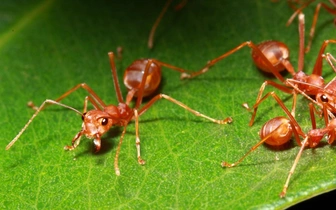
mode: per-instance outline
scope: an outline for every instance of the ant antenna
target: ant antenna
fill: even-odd
[[[58,102],[53,100],[47,99],[42,104],[36,111],[26,124],[16,136],[6,147],[6,150],[10,149],[11,147],[19,138],[29,125],[37,115],[44,107],[47,103],[52,104],[58,105],[69,109],[76,112],[77,114],[82,115],[83,115],[82,113],[74,108]],[[30,102],[29,104],[31,104]]]

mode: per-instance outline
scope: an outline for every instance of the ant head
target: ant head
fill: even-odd
[[[83,113],[82,118],[83,122],[82,127],[83,133],[89,138],[94,138],[97,136],[101,136],[109,130],[114,123],[113,122],[112,118],[107,113],[100,110],[92,110],[85,113]]]
[[[320,104],[324,105],[328,108],[326,109],[331,109],[332,112],[335,112],[336,110],[335,98],[331,96],[334,95],[327,92],[329,91],[325,91],[321,93],[318,93],[316,96],[316,101]]]

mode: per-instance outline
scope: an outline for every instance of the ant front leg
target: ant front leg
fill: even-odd
[[[79,84],[74,87],[66,92],[61,96],[55,100],[54,101],[58,102],[60,101],[69,95],[76,90],[81,87],[89,92],[93,97],[88,96],[85,98],[84,105],[84,112],[82,113],[85,113],[87,108],[87,104],[88,98],[92,104],[95,108],[96,109],[101,109],[98,107],[102,107],[106,106],[102,100],[97,96],[89,86],[84,83],[80,83],[82,84]],[[27,104],[27,106],[35,110],[38,110],[38,107],[31,101],[30,100]]]
[[[114,159],[114,164],[115,172],[117,176],[120,176],[120,171],[118,163],[119,158],[120,150],[124,137],[125,133],[126,133],[126,129],[128,124],[127,124],[123,126],[125,127],[124,128],[121,135],[118,146],[116,152],[115,161]]]
[[[6,146],[6,150],[10,149],[10,148],[19,138],[22,134],[27,128],[33,120],[47,104],[51,104],[58,105],[71,110],[74,111],[80,115],[82,115],[83,114],[74,108],[58,102],[56,101],[47,99],[47,100],[44,101],[40,107],[36,109],[36,111],[33,115],[21,130],[10,143]]]
[[[97,104],[93,98],[89,96],[86,96],[84,101],[84,105],[82,117],[83,122],[82,129],[80,132],[78,132],[72,140],[72,142],[71,146],[68,146],[68,145],[64,147],[64,150],[73,150],[79,145],[81,138],[81,136],[85,134],[85,121],[84,123],[85,116],[87,113],[87,105],[89,100],[96,109],[97,110],[99,110],[99,108]],[[97,152],[100,150],[101,146],[101,140],[99,135],[98,134],[94,137],[94,141],[93,142],[95,146],[95,152]]]
[[[140,149],[140,145],[139,128],[139,121],[138,110],[134,109],[135,126],[136,128],[136,142],[137,156],[138,162],[140,165],[144,165],[145,163],[145,161],[141,158]]]
[[[83,134],[83,130],[79,131],[81,132],[78,132],[72,140],[72,145],[70,146],[66,145],[68,146],[64,146],[64,150],[70,150],[70,151],[75,149],[79,144],[81,139],[81,137]]]
[[[106,106],[104,102],[98,96],[86,83],[82,83],[75,86],[69,90],[67,91],[58,98],[54,100],[48,100],[51,101],[59,102],[80,88],[82,88],[88,92],[91,96],[90,95],[91,100],[90,100],[96,109],[100,109]],[[33,109],[36,110],[38,109],[34,104],[32,101],[29,101],[27,105]],[[41,108],[40,111],[42,110]]]

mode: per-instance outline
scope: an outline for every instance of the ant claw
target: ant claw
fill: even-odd
[[[187,73],[185,73],[185,72],[181,74],[180,78],[181,80],[184,79],[191,78],[191,75]]]
[[[233,122],[233,121],[232,117],[229,117],[221,121],[221,124],[229,124]]]
[[[280,196],[279,194],[280,198],[284,198],[286,195],[286,188],[284,189],[283,190],[280,194]]]
[[[64,150],[69,150],[70,151],[75,149],[73,148],[75,147],[66,145],[65,147],[64,145]]]
[[[119,176],[120,176],[120,172],[119,168],[116,168],[115,171],[116,175]]]
[[[147,162],[139,157],[138,158],[138,163],[141,165],[143,165]]]
[[[250,109],[248,104],[246,102],[242,104],[243,107],[249,111],[251,111],[251,109]]]
[[[221,163],[222,168],[223,167],[232,167],[233,165],[234,164],[230,164],[224,161]]]
[[[36,112],[38,109],[38,107],[31,101],[30,100],[27,104],[27,106],[35,110]]]

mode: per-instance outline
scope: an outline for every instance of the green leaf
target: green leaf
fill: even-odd
[[[298,41],[297,20],[288,27],[284,26],[292,11],[285,1],[276,3],[269,1],[190,1],[181,11],[175,12],[170,8],[160,24],[155,37],[154,49],[147,50],[147,38],[151,27],[165,2],[149,1],[90,1],[38,0],[34,1],[3,1],[0,6],[0,87],[1,101],[0,105],[1,157],[0,171],[2,183],[0,209],[115,209],[164,209],[275,208],[284,208],[336,188],[335,150],[325,142],[315,149],[305,149],[290,182],[286,199],[278,198],[299,148],[295,142],[279,152],[262,145],[236,167],[223,169],[220,164],[222,160],[234,162],[259,141],[258,131],[267,120],[285,114],[271,98],[260,106],[255,124],[249,128],[248,123],[251,115],[241,107],[242,102],[254,103],[260,86],[264,81],[273,77],[262,73],[254,66],[250,57],[250,48],[243,49],[215,65],[208,73],[192,80],[179,80],[180,74],[164,68],[160,91],[211,117],[222,119],[231,115],[235,121],[229,125],[218,125],[196,117],[172,103],[163,100],[153,105],[140,119],[141,153],[147,164],[141,166],[137,163],[135,143],[135,126],[132,122],[128,127],[121,150],[119,161],[121,176],[116,176],[114,170],[114,158],[122,129],[114,128],[103,139],[101,152],[94,154],[92,141],[84,138],[75,151],[64,151],[63,147],[70,144],[73,137],[81,128],[81,118],[76,113],[57,106],[50,106],[38,115],[16,143],[8,152],[5,148],[35,112],[25,106],[31,99],[37,106],[47,99],[55,99],[74,85],[85,82],[109,105],[117,102],[111,76],[107,52],[116,50],[119,45],[123,47],[123,59],[116,62],[120,80],[123,71],[133,60],[151,57],[184,68],[196,71],[210,60],[248,40],[257,43],[272,39],[285,42],[291,50],[291,62],[297,67]],[[332,16],[321,9],[311,52],[306,54],[305,69],[310,74],[323,39],[335,39],[335,30]],[[311,127],[307,99],[298,97],[297,120],[307,133]],[[87,93],[81,89],[62,101],[66,104],[81,110]],[[305,10],[308,33],[315,7],[311,6]],[[328,82],[334,75],[330,66],[325,65],[323,75]],[[287,106],[291,106],[291,97],[276,90]],[[327,51],[335,54],[335,46],[329,46]],[[266,92],[273,91],[273,87],[267,87]],[[320,119],[319,128],[324,125]],[[124,96],[127,91],[122,87]]]

